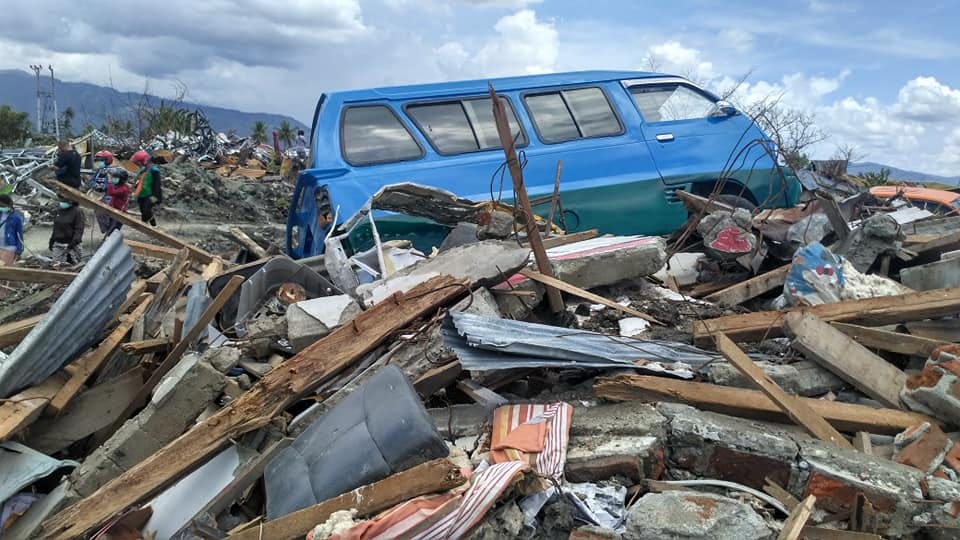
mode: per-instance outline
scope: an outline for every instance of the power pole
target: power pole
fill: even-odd
[[[35,72],[36,78],[36,116],[35,133],[41,133],[43,127],[41,115],[42,100],[42,96],[40,82],[40,72],[43,66],[37,65],[30,65],[30,68]]]
[[[50,72],[51,84],[51,96],[53,103],[54,122],[55,130],[56,137],[59,142],[60,139],[60,133],[59,118],[57,104],[55,94],[55,84],[54,71],[52,65],[47,65]]]

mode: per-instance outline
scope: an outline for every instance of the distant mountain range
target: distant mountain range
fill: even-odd
[[[135,92],[120,92],[112,88],[85,83],[68,82],[56,80],[56,97],[59,112],[71,107],[75,114],[72,125],[72,131],[79,134],[87,124],[97,127],[102,126],[109,115],[116,118],[130,118],[143,94]],[[263,121],[271,128],[275,128],[284,120],[288,121],[292,126],[309,131],[309,127],[291,117],[268,113],[252,113],[212,106],[183,102],[175,105],[190,110],[199,109],[203,111],[215,131],[224,132],[235,131],[238,136],[248,135],[255,121]],[[36,79],[34,73],[18,70],[0,70],[0,105],[10,105],[14,110],[30,113],[31,124],[36,123]],[[148,102],[154,106],[160,103],[161,97],[147,95]],[[49,88],[49,75],[42,81],[44,90]]]
[[[872,162],[859,162],[852,163],[847,167],[848,174],[854,175],[862,173],[880,172],[881,168],[890,169],[890,179],[912,182],[933,182],[952,185],[960,185],[960,176],[948,177],[901,169]]]

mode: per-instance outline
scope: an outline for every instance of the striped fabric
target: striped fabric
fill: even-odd
[[[563,474],[569,437],[569,430],[572,419],[573,407],[563,402],[548,404],[527,404],[509,405],[498,408],[494,413],[491,446],[491,458],[496,464],[511,461],[522,461],[530,464],[537,474],[559,481]],[[511,447],[510,435],[520,427],[541,423],[546,424],[545,435],[541,452],[528,452]]]
[[[460,489],[442,494],[421,497],[402,503],[372,519],[359,523],[345,532],[332,536],[330,540],[455,540],[463,537],[480,522],[503,493],[521,473],[532,469],[539,476],[560,480],[564,469],[573,408],[565,402],[543,405],[510,405],[498,408],[494,413],[491,455],[494,464],[479,472],[474,473],[465,492]]]

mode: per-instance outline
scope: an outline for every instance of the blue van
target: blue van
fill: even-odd
[[[505,201],[513,196],[509,176],[502,185],[498,171],[505,160],[493,118],[488,82],[507,102],[507,111],[524,166],[524,180],[531,199],[552,194],[558,160],[562,160],[560,199],[568,232],[596,228],[606,234],[670,234],[689,217],[675,190],[709,195],[723,178],[721,193],[757,207],[781,207],[796,204],[801,188],[794,174],[779,165],[771,142],[750,118],[708,91],[680,77],[645,72],[591,71],[393,87],[322,94],[313,117],[310,165],[299,176],[290,207],[287,231],[287,251],[294,259],[321,254],[330,228],[354,215],[383,185],[411,182],[444,189],[466,199],[481,201],[498,197],[502,187]]]

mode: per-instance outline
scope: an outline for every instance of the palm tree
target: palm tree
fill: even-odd
[[[280,124],[278,131],[278,137],[284,144],[286,148],[290,147],[293,141],[295,136],[295,132],[294,130],[287,120],[283,120]]]
[[[256,121],[253,126],[251,133],[251,137],[257,145],[264,144],[267,140],[267,128],[266,124],[262,121]]]

